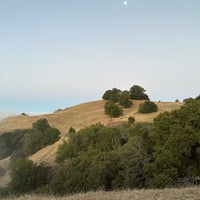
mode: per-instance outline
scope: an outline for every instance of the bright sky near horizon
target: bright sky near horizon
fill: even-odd
[[[145,88],[151,100],[172,101],[176,99],[182,100],[188,97],[195,97],[199,95],[200,71],[200,0],[129,0],[125,1],[119,0],[0,0],[0,91],[1,95],[0,102],[0,113],[23,112],[31,113],[46,112],[52,112],[57,109],[63,108],[88,101],[100,99],[104,92],[115,87],[123,90],[128,89],[133,85],[139,85]]]

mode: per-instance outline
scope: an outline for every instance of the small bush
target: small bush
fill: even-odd
[[[139,113],[148,113],[157,112],[158,108],[156,104],[153,102],[149,101],[145,101],[142,105],[141,103],[138,110]]]
[[[122,92],[119,99],[119,103],[122,107],[126,108],[130,108],[132,106],[132,102],[129,98],[129,92],[127,91],[123,91],[125,92]]]
[[[135,118],[132,116],[131,115],[128,119],[128,124],[133,124],[135,122]]]
[[[109,102],[106,102],[104,107],[105,111],[105,115],[106,114],[112,117],[118,117],[122,115],[123,113],[123,109],[118,105],[111,101],[107,101]]]

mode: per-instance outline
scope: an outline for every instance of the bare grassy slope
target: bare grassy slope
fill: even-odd
[[[152,190],[137,190],[109,192],[91,192],[83,194],[78,194],[73,196],[56,198],[56,197],[33,196],[25,196],[7,199],[8,200],[39,200],[37,199],[44,200],[78,200],[82,199],[87,200],[176,200],[199,200],[200,198],[200,188],[198,187],[190,187],[192,188],[176,189],[172,189]]]
[[[182,104],[181,103],[163,102],[157,102],[158,108],[159,108],[158,112],[149,114],[138,114],[137,112],[139,104],[143,101],[133,101],[133,107],[124,110],[124,116],[117,118],[112,119],[104,114],[104,105],[105,101],[100,100],[98,101],[90,102],[71,107],[61,111],[51,114],[42,115],[34,116],[17,116],[11,117],[4,119],[0,122],[0,134],[7,131],[11,131],[17,129],[22,129],[31,128],[32,124],[36,121],[41,118],[46,118],[49,122],[51,126],[58,128],[61,132],[63,137],[65,136],[69,128],[73,127],[77,130],[86,126],[100,122],[104,124],[104,125],[108,125],[112,123],[112,122],[127,121],[129,116],[134,116],[136,119],[136,121],[148,122],[152,122],[154,117],[158,115],[160,112],[169,111],[174,109],[178,109]]]

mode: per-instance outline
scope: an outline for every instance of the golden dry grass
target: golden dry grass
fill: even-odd
[[[97,192],[90,192],[83,194],[78,194],[73,196],[59,197],[45,196],[29,195],[13,198],[15,197],[9,198],[5,198],[8,200],[40,200],[83,200],[81,199],[88,200],[200,200],[200,188],[198,187],[190,187],[192,188],[172,189],[151,190],[135,190],[123,191],[105,192],[101,191]]]
[[[115,122],[127,121],[129,116],[134,116],[138,122],[152,122],[154,117],[155,117],[160,113],[164,111],[170,111],[174,109],[179,109],[182,104],[178,102],[174,103],[175,102],[155,102],[158,106],[159,110],[155,113],[145,114],[138,114],[137,112],[139,105],[143,101],[133,101],[133,106],[128,109],[124,109],[124,116],[119,118],[115,118],[111,119],[111,118],[104,114],[104,105],[105,101],[101,100],[85,103],[65,109],[61,111],[51,114],[42,115],[34,116],[16,116],[7,118],[0,121],[0,134],[7,131],[11,131],[17,129],[22,129],[31,128],[32,124],[36,121],[41,118],[46,118],[49,122],[51,126],[58,128],[62,132],[62,136],[66,136],[67,131],[70,127],[74,127],[77,130],[86,126],[100,122],[105,125],[109,125]]]

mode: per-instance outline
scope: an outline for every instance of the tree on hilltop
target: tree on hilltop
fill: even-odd
[[[132,105],[132,101],[130,101],[129,92],[127,91],[123,91],[120,96],[119,100],[119,104],[123,107],[126,108],[130,108]]]
[[[113,103],[117,103],[118,102],[120,98],[121,90],[116,88],[111,89],[113,90],[108,90],[103,94],[102,98],[105,100],[109,100],[115,102]]]
[[[158,109],[157,105],[153,102],[149,101],[145,101],[145,102],[139,105],[139,107],[138,112],[141,113],[148,113],[157,112],[158,110]]]
[[[149,98],[147,94],[145,94],[146,90],[140,86],[136,85],[133,85],[130,89],[129,93],[130,95],[130,99],[137,100],[149,100]]]

